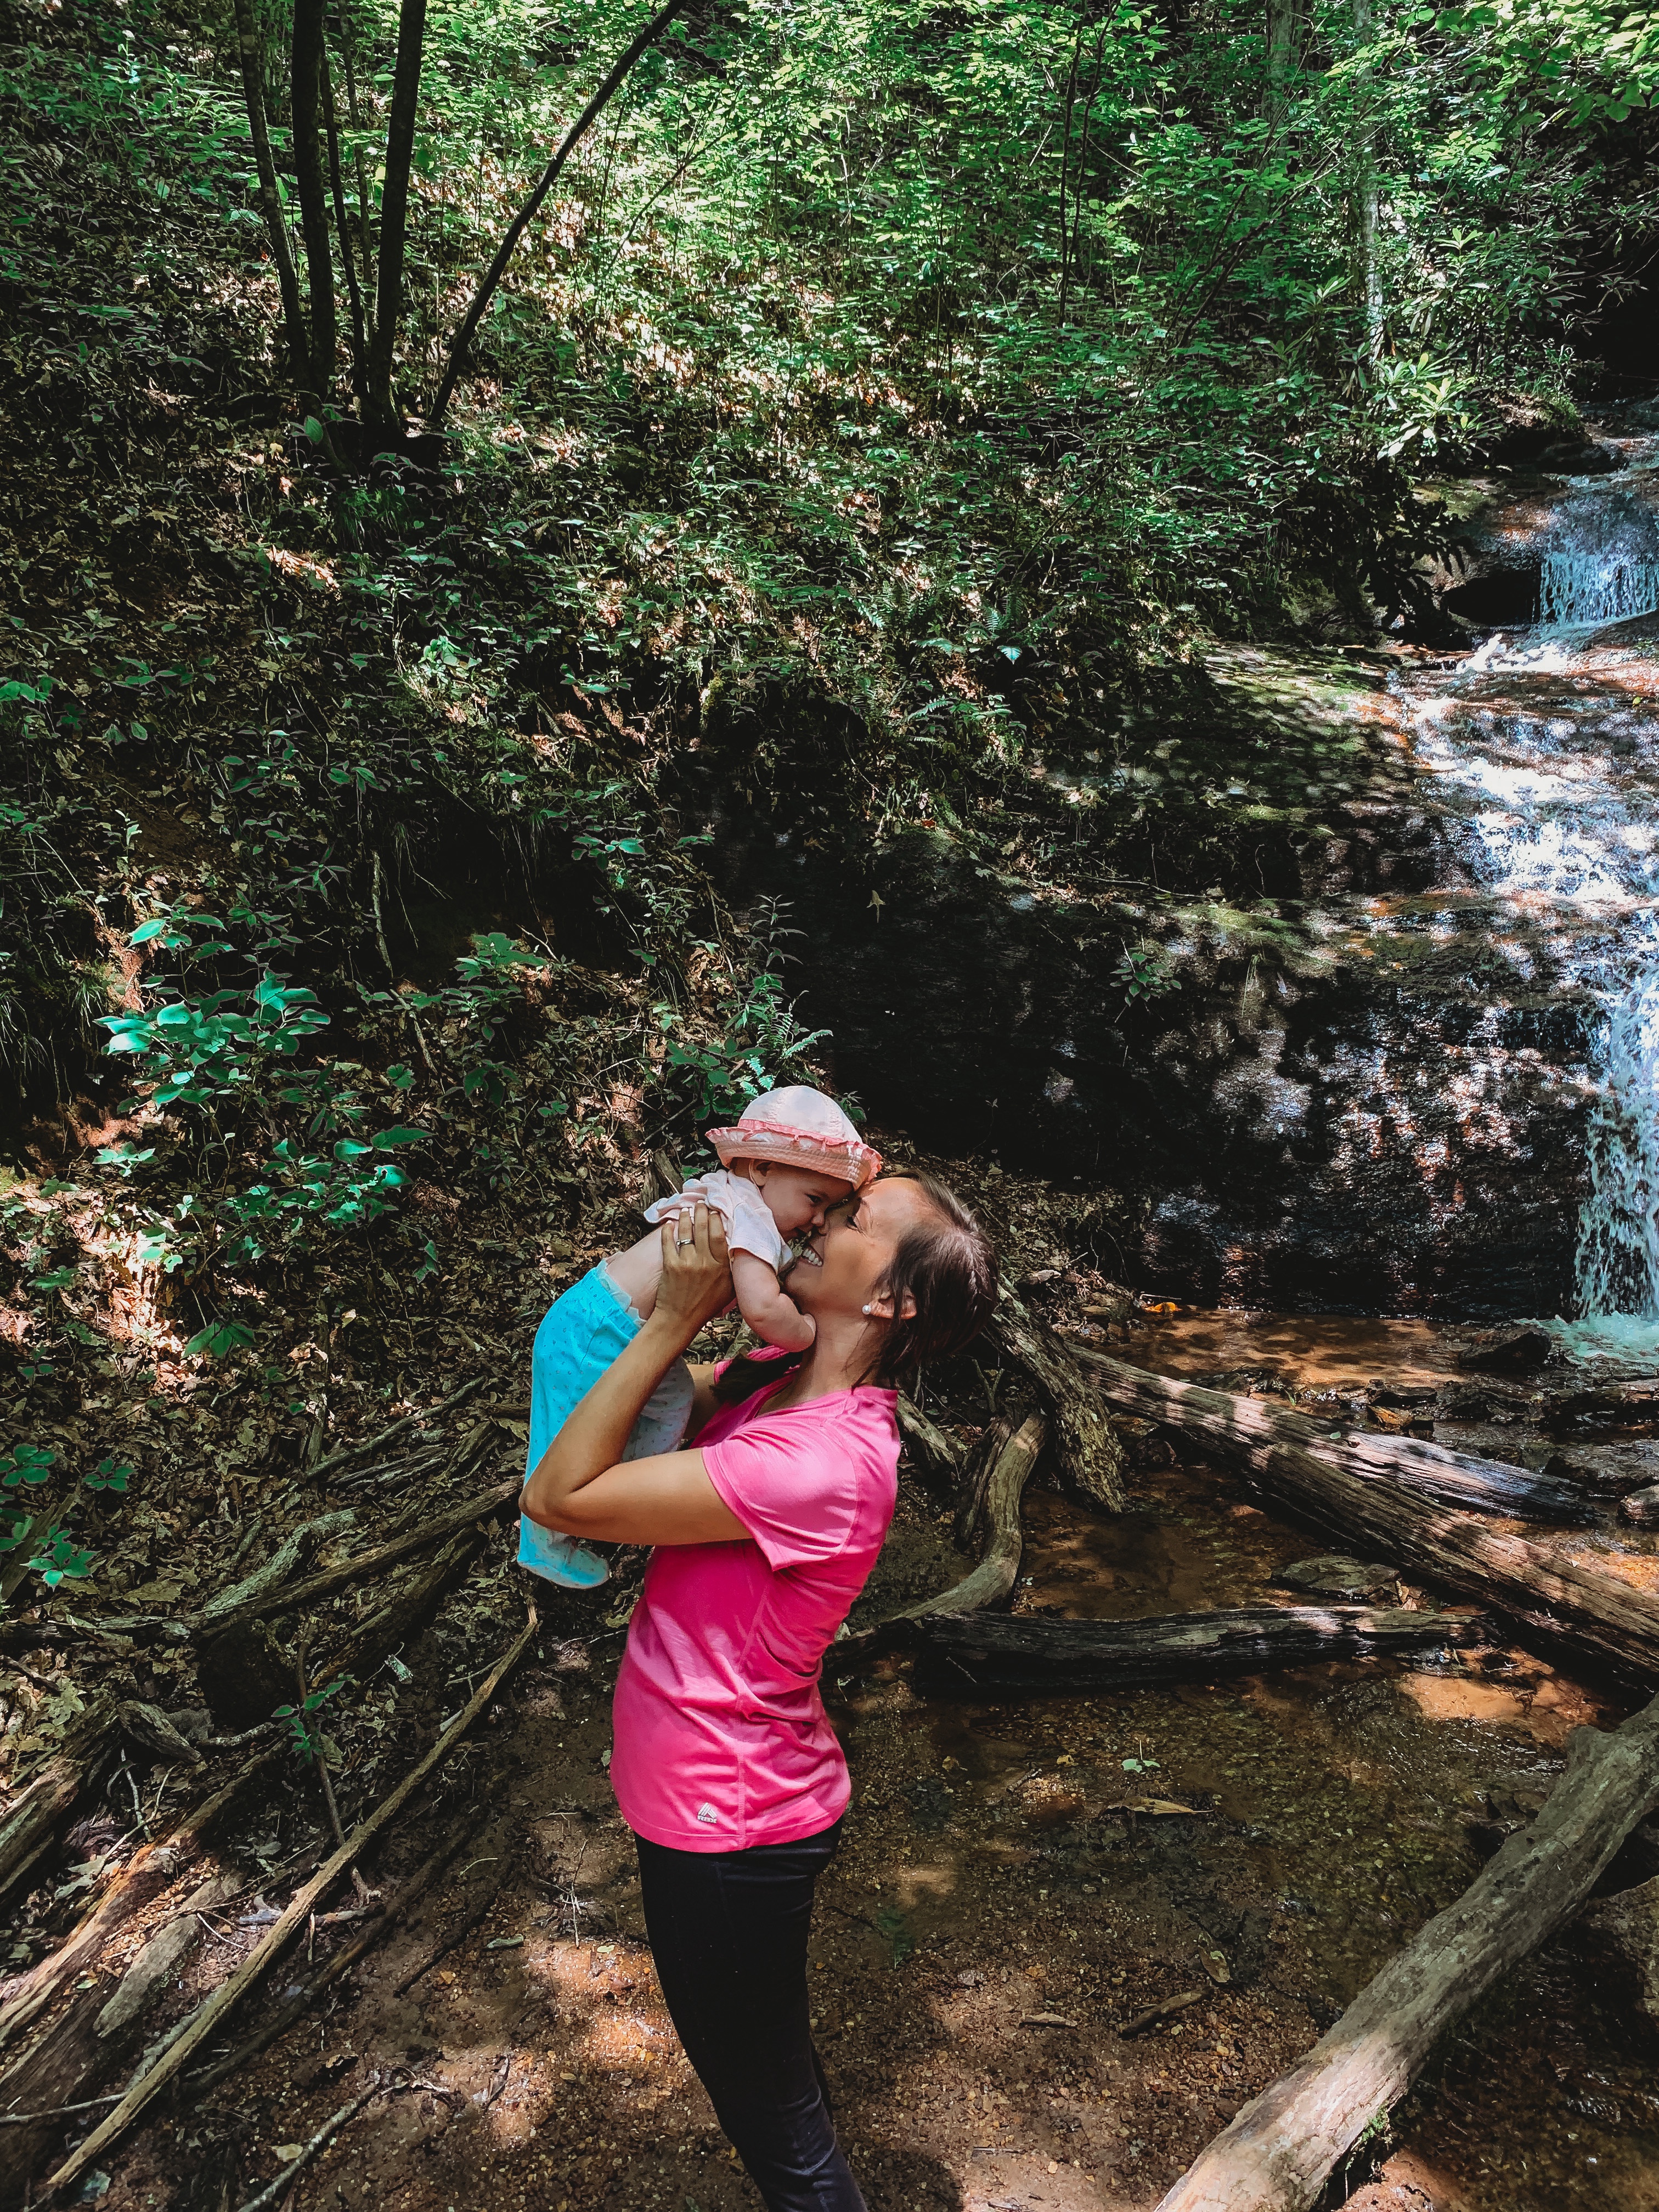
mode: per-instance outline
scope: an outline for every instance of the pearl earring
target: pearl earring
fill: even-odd
[[[870,1316],[872,1312],[872,1306],[867,1304],[863,1306],[862,1310],[863,1314],[866,1316]]]

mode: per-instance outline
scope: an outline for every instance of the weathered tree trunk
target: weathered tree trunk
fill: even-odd
[[[1377,1472],[1355,1473],[1332,1456],[1277,1437],[1262,1419],[1262,1403],[1170,1381],[1097,1354],[1090,1356],[1108,1397],[1201,1438],[1245,1467],[1263,1494],[1351,1549],[1396,1562],[1428,1583],[1498,1609],[1524,1632],[1644,1680],[1659,1675],[1659,1607],[1647,1592],[1566,1550],[1495,1530],[1478,1516],[1437,1506],[1420,1492]]]
[[[100,1778],[117,1747],[119,1728],[118,1701],[106,1697],[88,1706],[71,1727],[59,1748],[34,1772],[18,1802],[0,1827],[0,1895],[25,1874],[46,1850],[70,1814]]]
[[[918,1654],[918,1674],[929,1688],[963,1694],[1033,1696],[1066,1691],[1116,1693],[1313,1664],[1334,1659],[1473,1643],[1492,1633],[1488,1624],[1465,1615],[1344,1606],[1250,1607],[1117,1621],[1059,1620],[993,1614],[902,1616],[892,1626],[891,1643]]]
[[[1079,1362],[1073,1346],[1027,1307],[1012,1286],[1004,1282],[1001,1297],[985,1334],[1006,1358],[1019,1366],[1030,1380],[1048,1419],[1048,1440],[1062,1479],[1088,1502],[1115,1514],[1124,1509],[1122,1449],[1110,1426],[1091,1375]]]
[[[1304,2212],[1316,2203],[1333,2167],[1399,2100],[1434,2047],[1506,1971],[1544,1942],[1578,1909],[1632,1828],[1659,1802],[1659,1699],[1610,1735],[1581,1728],[1569,1739],[1566,1768],[1531,1828],[1511,1837],[1462,1898],[1425,1925],[1411,1944],[1372,1981],[1298,2067],[1242,2111],[1162,2200],[1157,2212]]]
[[[73,1978],[91,1972],[108,1941],[123,1925],[191,1866],[211,1828],[247,1784],[276,1757],[276,1746],[255,1753],[232,1780],[216,1789],[190,1812],[161,1842],[142,1848],[117,1875],[104,1894],[58,1950],[6,1987],[4,2005],[0,2006],[0,2046],[13,2040]]]
[[[297,278],[267,125],[264,90],[265,54],[252,0],[234,0],[241,76],[268,240],[279,283],[290,371],[297,387],[303,387],[308,380],[310,352]]]
[[[337,333],[336,306],[320,129],[324,46],[325,0],[294,0],[291,112],[297,191],[307,263],[310,315],[310,391],[320,408],[332,386]]]
[[[403,301],[410,179],[416,133],[428,0],[402,0],[381,196],[381,216],[375,328],[369,352],[364,413],[370,428],[384,441],[399,434],[401,424],[393,385],[393,361]]]
[[[1570,1523],[1589,1523],[1595,1519],[1580,1486],[1402,1435],[1372,1435],[1344,1422],[1316,1419],[1273,1401],[1182,1382],[1079,1346],[1107,1397],[1144,1417],[1231,1446],[1239,1440],[1282,1442],[1304,1449],[1360,1477],[1377,1476],[1419,1491],[1439,1503],[1518,1518]]]

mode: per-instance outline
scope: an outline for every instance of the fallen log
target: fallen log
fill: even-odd
[[[1597,1564],[1593,1557],[1574,1556],[1561,1547],[1497,1530],[1479,1515],[1438,1507],[1421,1492],[1374,1470],[1363,1473],[1279,1435],[1248,1416],[1233,1420],[1234,1407],[1258,1408],[1258,1402],[1181,1383],[1096,1355],[1106,1395],[1139,1407],[1157,1402],[1164,1425],[1185,1429],[1242,1465],[1261,1493],[1341,1545],[1396,1562],[1427,1583],[1462,1595],[1502,1614],[1524,1634],[1640,1680],[1659,1677],[1659,1607],[1651,1594]]]
[[[106,1696],[88,1707],[73,1723],[58,1749],[39,1767],[0,1827],[0,1894],[3,1894],[44,1854],[70,1814],[101,1778],[106,1766],[118,1747],[121,1728],[118,1700]]]
[[[1114,1621],[1059,1620],[991,1614],[901,1616],[890,1627],[893,1645],[916,1652],[918,1681],[928,1690],[985,1696],[1030,1696],[1075,1691],[1114,1693],[1222,1679],[1357,1656],[1371,1656],[1490,1640],[1490,1625],[1469,1615],[1335,1605],[1249,1607]]]
[[[1376,1435],[1265,1400],[1179,1382],[1079,1346],[1080,1357],[1101,1376],[1101,1389],[1113,1401],[1141,1416],[1219,1443],[1285,1443],[1307,1449],[1358,1476],[1380,1476],[1449,1506],[1519,1518],[1574,1524],[1593,1522],[1595,1516],[1578,1485],[1527,1469],[1461,1453],[1405,1434]]]
[[[252,1952],[200,2007],[182,2034],[133,2082],[112,2112],[78,2145],[45,2185],[44,2194],[52,2194],[78,2179],[186,2064],[228,2013],[261,1979],[326,1892],[392,1820],[479,1717],[539,1630],[539,1618],[532,1605],[528,1623],[428,1753],[295,1893]]]
[[[1386,2119],[1436,2045],[1505,1972],[1543,1942],[1577,1911],[1628,1833],[1659,1801],[1659,1699],[1609,1734],[1581,1727],[1569,1738],[1565,1770],[1530,1828],[1510,1838],[1459,1901],[1435,1917],[1364,1990],[1297,2068],[1243,2110],[1161,2201],[1157,2212],[1309,2212],[1337,2162]]]
[[[0,2047],[13,2039],[72,1979],[88,1972],[112,1935],[193,1863],[211,1829],[252,1780],[277,1756],[273,1745],[258,1753],[232,1780],[218,1788],[191,1809],[161,1841],[137,1850],[59,1948],[6,1987],[0,2011]]]
[[[1000,1301],[986,1329],[987,1339],[1029,1377],[1047,1420],[1048,1437],[1061,1478],[1075,1492],[1109,1512],[1120,1513],[1125,1506],[1122,1449],[1104,1413],[1090,1373],[1079,1363],[1076,1346],[1028,1308],[1015,1289],[1005,1279]]]

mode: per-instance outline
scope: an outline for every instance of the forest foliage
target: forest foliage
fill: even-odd
[[[607,1171],[811,1062],[786,981],[787,915],[728,913],[704,871],[708,778],[787,795],[799,834],[852,857],[917,823],[976,852],[1065,731],[1114,731],[1119,689],[1206,631],[1270,632],[1313,603],[1358,626],[1411,617],[1436,523],[1418,489],[1529,412],[1571,423],[1599,340],[1654,248],[1650,123],[1659,16],[1607,0],[1019,3],[759,0],[670,9],[526,227],[467,347],[455,339],[510,222],[648,12],[617,1],[239,0],[216,15],[146,0],[48,10],[15,0],[0,15],[5,230],[8,665],[0,672],[0,1038],[18,1117],[17,1182],[5,1202],[27,1409],[108,1345],[114,1293],[149,1360],[245,1359],[280,1396],[280,1312],[320,1256],[345,1255],[331,1298],[441,1297],[445,1252],[409,1184],[556,1212],[591,1162]],[[1147,793],[1119,746],[1085,828],[1103,852],[1145,814]],[[1153,955],[1125,951],[1128,997],[1161,988]],[[458,373],[441,427],[428,420],[452,359]]]

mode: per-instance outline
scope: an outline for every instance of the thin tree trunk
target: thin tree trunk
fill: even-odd
[[[333,380],[337,328],[334,283],[320,131],[325,0],[294,0],[291,109],[297,192],[307,264],[311,326],[310,386],[319,404],[327,398]]]
[[[359,194],[359,241],[361,255],[361,276],[366,322],[372,339],[374,326],[374,286],[371,246],[371,196],[362,136],[364,129],[357,90],[349,10],[343,9],[341,17],[341,47],[345,75],[349,119],[354,134],[353,159]]]
[[[538,182],[516,215],[477,289],[451,345],[443,379],[427,418],[433,428],[441,425],[454,391],[462,363],[520,240],[556,181],[568,157],[641,58],[690,3],[690,0],[671,0],[654,15],[613,66],[565,137]]]
[[[1433,2049],[1504,1973],[1541,1944],[1577,1911],[1631,1830],[1659,1802],[1659,1705],[1658,1699],[1610,1735],[1581,1727],[1568,1740],[1566,1768],[1531,1828],[1513,1835],[1460,1900],[1425,1924],[1413,1941],[1370,1984],[1298,2067],[1242,2111],[1162,2200],[1157,2212],[1309,2212],[1337,2162],[1383,2123]]]
[[[339,133],[331,69],[325,42],[321,53],[322,95],[326,125],[330,182],[337,235],[348,295],[352,331],[353,386],[360,399],[365,387],[367,370],[367,341],[362,295],[353,258],[343,194]]]
[[[264,101],[264,58],[252,0],[234,0],[240,64],[269,243],[278,278],[291,372],[296,386],[304,386],[309,374],[309,346],[295,270],[269,133]]]
[[[1297,63],[1301,17],[1301,0],[1268,0],[1267,18],[1267,85],[1264,105],[1264,118],[1277,129],[1282,129],[1289,117],[1289,82]]]
[[[396,338],[403,306],[404,271],[409,207],[409,184],[418,113],[419,90],[428,0],[402,0],[381,199],[380,244],[375,331],[370,350],[365,415],[372,428],[384,440],[397,436],[401,428],[392,377]]]

